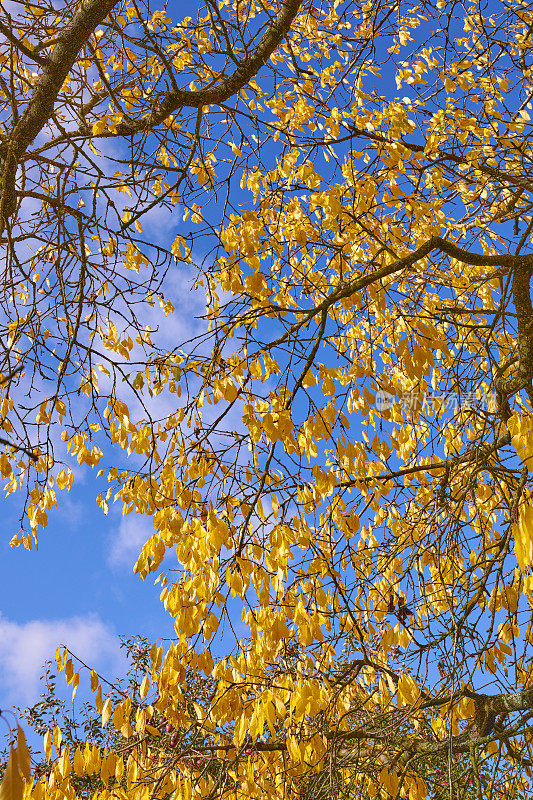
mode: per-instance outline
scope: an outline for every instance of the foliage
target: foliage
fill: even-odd
[[[125,760],[135,747],[151,746],[167,757],[175,757],[177,748],[190,751],[189,759],[192,763],[202,759],[201,749],[206,743],[206,738],[199,729],[174,729],[163,716],[151,718],[151,725],[125,740],[111,719],[103,727],[101,714],[93,702],[87,700],[78,706],[68,704],[58,691],[56,674],[52,671],[52,664],[47,662],[42,676],[43,690],[40,701],[26,709],[16,709],[21,720],[39,737],[44,737],[50,747],[59,743],[59,748],[75,755],[70,782],[78,797],[89,797],[102,786],[99,770],[90,772],[79,768],[87,753],[110,752]],[[150,664],[150,644],[142,636],[131,639],[122,638],[121,647],[125,648],[129,666],[125,678],[108,685],[110,701],[116,705],[126,697],[131,698],[133,715],[142,714],[144,705],[141,688],[143,679]],[[205,703],[213,690],[213,680],[188,672],[185,706],[194,713],[194,703]],[[48,780],[53,770],[50,760],[42,757],[42,752],[32,751],[33,777]],[[116,774],[110,783],[115,788],[125,784],[125,778]],[[0,774],[5,773],[8,751],[4,750]],[[90,678],[94,682],[96,673]],[[8,747],[14,743],[9,740]]]
[[[206,768],[210,774],[226,784],[231,782],[229,758],[216,756],[212,738],[204,733],[199,725],[176,729],[162,716],[152,716],[150,725],[125,740],[111,718],[102,726],[102,717],[93,702],[84,701],[78,709],[74,700],[71,709],[57,690],[57,680],[48,661],[41,679],[44,685],[40,701],[25,710],[16,709],[21,719],[36,735],[59,743],[59,747],[75,755],[69,779],[77,797],[90,797],[101,788],[100,770],[90,771],[84,768],[91,752],[111,752],[123,763],[135,747],[148,747],[157,752],[160,761],[171,764],[177,756],[198,769]],[[328,768],[314,775],[303,775],[299,785],[302,797],[329,797],[339,793],[346,794],[351,789],[346,771],[356,755],[347,739],[339,742],[330,755]],[[117,704],[125,697],[132,698],[132,715],[137,718],[145,707],[140,690],[143,678],[150,663],[150,644],[142,637],[122,640],[121,646],[126,649],[130,666],[125,680],[120,680],[110,688],[109,696],[113,704]],[[196,720],[198,707],[207,708],[214,695],[212,679],[190,672],[186,675],[184,704],[192,718]],[[451,765],[452,786],[465,797],[470,797],[474,780],[469,762],[454,755]],[[425,780],[431,783],[434,797],[448,797],[448,783],[443,779],[445,770],[441,757],[425,762]],[[34,779],[49,779],[54,767],[37,751],[32,753]],[[126,788],[128,782],[121,766],[109,779],[109,784],[114,790]],[[386,720],[384,716],[380,723],[382,733],[390,733],[391,723],[397,725],[399,720]],[[360,714],[352,714],[348,727],[352,729],[362,722]],[[4,750],[0,771],[0,776],[4,776],[9,751]],[[248,741],[247,755],[255,751]],[[11,737],[8,748],[16,743]],[[343,667],[351,666],[344,658]]]
[[[2,780],[0,784],[0,797],[3,800],[16,800],[23,797],[25,787],[31,778],[31,767],[30,752],[27,746],[24,733],[21,727],[17,724],[17,742],[11,744],[9,750],[9,756],[3,772]]]
[[[60,733],[45,734],[51,772],[27,790],[35,800],[74,798],[77,778],[95,774],[100,797],[245,798],[326,796],[362,798],[527,797],[531,778],[533,539],[530,468],[533,449],[533,309],[529,290],[533,264],[532,8],[525,2],[403,4],[382,0],[311,3],[208,0],[194,20],[132,2],[25,6],[16,19],[2,9],[2,61],[10,79],[2,84],[2,240],[6,254],[2,304],[2,472],[9,490],[25,498],[23,526],[11,543],[31,547],[61,491],[73,485],[72,461],[103,467],[109,486],[97,499],[105,513],[111,500],[152,519],[154,532],[136,562],[141,579],[155,573],[177,634],[167,648],[153,644],[137,701],[133,688],[118,697],[93,674],[96,709],[105,727],[112,720],[117,740],[62,749]],[[156,306],[175,321],[170,293],[174,272],[194,276],[196,292],[205,291],[205,315],[192,340],[162,345]],[[151,214],[179,204],[182,228],[172,244],[157,238]],[[192,752],[185,738],[176,753],[156,742],[158,719],[202,739]],[[190,703],[191,674],[215,680],[214,697]],[[80,665],[61,650],[56,663],[76,691]],[[180,569],[166,570],[169,550],[176,554]]]

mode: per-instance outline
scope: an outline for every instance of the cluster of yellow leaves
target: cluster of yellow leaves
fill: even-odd
[[[11,746],[8,760],[4,776],[0,785],[0,796],[1,800],[22,800],[25,795],[25,783],[28,784],[31,777],[31,763],[30,754],[26,742],[24,733],[21,727],[17,725],[17,743],[16,747]]]

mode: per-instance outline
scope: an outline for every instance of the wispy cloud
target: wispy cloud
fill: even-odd
[[[71,651],[92,667],[114,675],[122,671],[124,663],[119,640],[112,628],[95,615],[88,615],[55,620],[38,619],[21,623],[13,622],[0,615],[0,673],[2,677],[2,703],[6,704],[26,706],[36,702],[39,698],[40,689],[39,680],[44,662],[53,658],[56,649],[59,644],[66,644]]]
[[[109,565],[116,568],[127,568],[131,570],[144,544],[155,532],[150,518],[131,514],[123,518],[112,536],[108,560]]]

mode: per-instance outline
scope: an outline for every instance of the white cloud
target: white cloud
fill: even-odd
[[[6,704],[26,706],[36,702],[41,691],[39,679],[45,661],[53,659],[56,648],[60,644],[67,645],[72,652],[90,666],[114,675],[123,670],[124,658],[119,648],[120,642],[114,631],[95,614],[56,620],[36,620],[20,623],[15,623],[0,615],[0,666],[2,703]]]
[[[122,518],[117,530],[111,541],[111,546],[108,558],[108,563],[114,567],[126,567],[131,570],[139,555],[142,547],[147,540],[153,535],[154,529],[150,517],[144,517],[133,513]]]

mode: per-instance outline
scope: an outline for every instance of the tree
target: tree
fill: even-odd
[[[87,700],[74,711],[58,691],[57,677],[53,671],[51,662],[47,662],[41,679],[43,686],[42,699],[26,710],[17,708],[16,712],[25,725],[40,737],[45,737],[45,757],[39,752],[32,753],[35,764],[33,772],[35,777],[49,779],[53,771],[50,759],[52,748],[67,750],[73,755],[73,771],[69,780],[78,797],[89,797],[102,788],[101,769],[85,769],[88,753],[92,755],[101,766],[100,753],[105,750],[113,753],[114,761],[127,759],[133,748],[150,743],[167,756],[176,755],[177,747],[190,753],[188,761],[196,766],[203,758],[193,752],[207,743],[199,726],[176,731],[162,716],[152,719],[148,728],[126,739],[110,720],[102,727],[102,718],[94,703]],[[126,650],[129,666],[126,676],[113,685],[109,684],[111,702],[116,704],[127,695],[131,698],[133,714],[142,713],[143,680],[150,665],[150,644],[141,636],[133,639],[122,639],[121,646]],[[194,705],[206,702],[213,690],[213,680],[188,672],[185,705],[194,715]],[[4,774],[8,753],[6,748],[0,772]],[[120,776],[115,775],[113,781],[114,787],[121,785]],[[12,747],[15,743],[13,734],[8,744]]]
[[[35,779],[49,779],[55,768],[51,762],[52,742],[56,751],[67,750],[72,756],[72,770],[68,781],[78,797],[90,797],[110,785],[116,791],[128,784],[123,765],[137,749],[149,746],[161,762],[183,761],[197,771],[205,770],[220,783],[235,785],[231,775],[232,762],[237,757],[235,752],[229,760],[227,751],[217,755],[212,739],[199,722],[214,697],[214,682],[200,673],[187,672],[183,705],[190,717],[190,725],[176,729],[162,716],[153,716],[144,729],[125,738],[110,718],[102,726],[102,715],[93,703],[86,701],[76,709],[71,708],[58,691],[57,678],[49,661],[41,678],[43,685],[41,700],[26,710],[16,709],[18,715],[37,735],[45,737],[45,758],[38,752],[33,753]],[[126,695],[131,699],[131,717],[139,719],[143,713],[144,680],[151,663],[150,646],[146,638],[124,639],[121,644],[126,650],[130,665],[125,679],[119,680],[115,686],[109,684],[111,704],[118,705]],[[300,784],[302,797],[332,797],[342,785],[345,795],[350,783],[346,771],[353,757],[352,750],[344,745],[332,751],[327,768],[316,774],[303,775]],[[462,790],[465,797],[475,797],[468,768],[464,758],[452,754],[453,786]],[[448,785],[441,786],[442,762],[426,763],[427,771],[435,782],[435,796],[448,797]],[[115,766],[114,775],[110,773],[109,762],[102,777],[102,769],[107,757],[102,752],[111,754],[110,762]],[[4,750],[4,763],[0,765],[0,775],[5,774],[8,752]],[[250,757],[256,749],[249,743],[244,755]],[[355,718],[350,721],[350,728],[358,724]],[[16,744],[13,735],[8,745]],[[97,678],[96,673],[91,676],[93,683]]]
[[[59,458],[50,427],[55,421],[68,422],[66,436],[80,463],[97,464],[101,450],[89,443],[102,412],[102,392],[97,389],[97,376],[111,381],[109,395],[114,397],[116,381],[129,382],[122,365],[136,338],[141,349],[139,365],[156,360],[148,331],[137,317],[137,305],[158,302],[169,312],[173,306],[159,293],[169,264],[179,253],[179,242],[146,242],[141,226],[151,209],[174,206],[184,191],[190,204],[206,190],[190,183],[213,185],[210,137],[202,128],[222,136],[240,109],[223,106],[263,67],[285,36],[299,8],[300,0],[291,0],[225,13],[224,6],[210,1],[194,24],[189,16],[176,26],[164,10],[151,11],[147,3],[88,0],[83,2],[18,4],[16,13],[3,8],[0,23],[2,65],[9,78],[0,82],[1,168],[0,235],[5,254],[3,262],[0,378],[4,396],[1,474],[8,479],[10,492],[25,484],[27,500],[23,515],[21,541],[29,548],[54,501],[46,481]],[[59,473],[59,489],[71,485],[72,475],[68,468]],[[30,394],[38,403],[17,400]],[[84,407],[79,401],[80,392],[88,399]]]
[[[177,636],[165,651],[154,644],[141,703],[133,716],[132,696],[105,701],[98,675],[93,680],[97,709],[133,746],[126,762],[90,749],[79,769],[99,768],[103,792],[192,797],[455,797],[527,797],[531,778],[533,542],[530,465],[533,452],[533,309],[531,304],[533,155],[531,124],[533,13],[528,3],[439,3],[403,7],[393,2],[290,4],[207,2],[202,16],[176,24],[167,12],[95,4],[4,23],[9,84],[4,85],[6,126],[2,209],[7,260],[2,470],[10,490],[27,487],[29,531],[15,538],[29,547],[57,494],[73,482],[59,439],[80,462],[95,464],[104,457],[104,439],[139,457],[138,466],[111,465],[102,505],[119,498],[126,512],[151,516],[155,529],[135,565],[142,579],[156,572]],[[164,351],[144,323],[155,301],[172,314],[164,279],[172,259],[193,271],[206,293],[205,329],[199,339]],[[186,747],[175,753],[139,738],[160,715],[177,729],[202,729],[202,765],[191,764]],[[168,246],[142,232],[150,211],[180,202],[191,228]],[[34,784],[35,800],[75,794],[69,774],[74,755],[65,748],[48,778]],[[192,710],[185,701],[188,674],[203,672],[217,682],[213,697]],[[78,679],[75,659],[59,652],[58,663],[75,689]],[[156,418],[151,397],[175,398],[172,412]],[[225,635],[240,614],[243,621],[231,652]],[[166,551],[175,550],[181,570],[165,572]],[[21,399],[31,380],[36,408]],[[52,133],[33,140],[48,119]],[[130,414],[134,394],[145,410]]]

